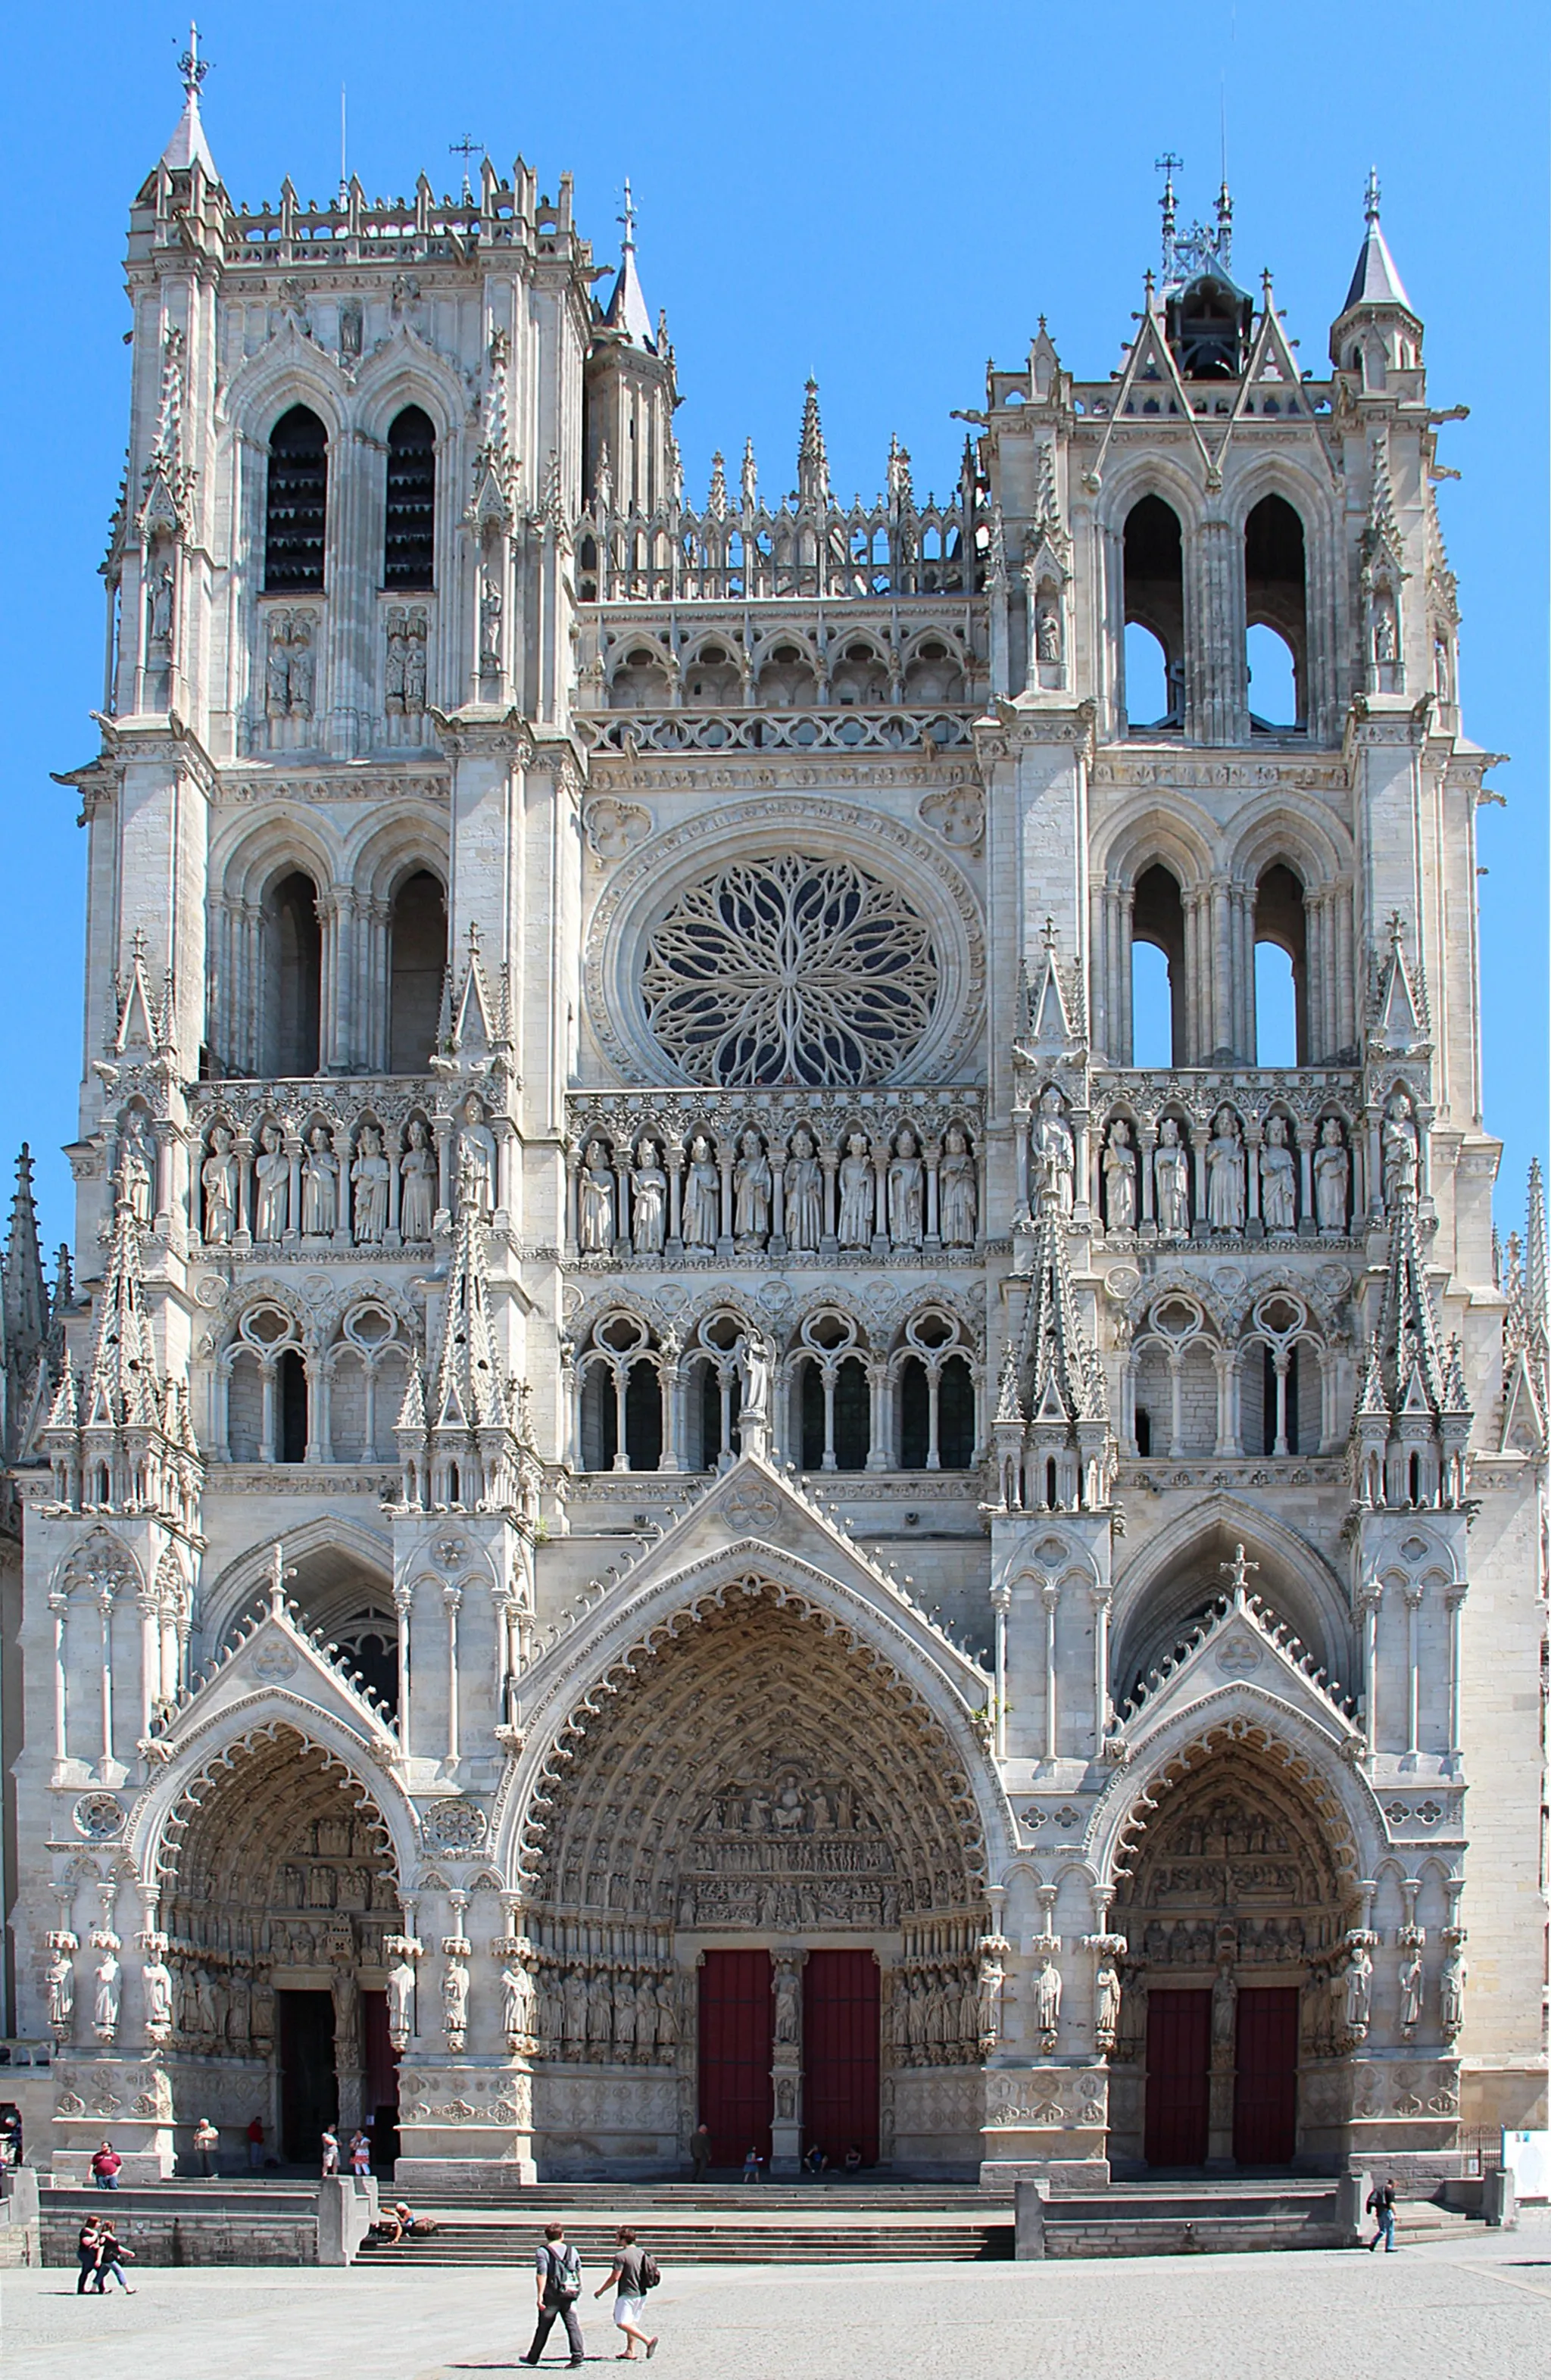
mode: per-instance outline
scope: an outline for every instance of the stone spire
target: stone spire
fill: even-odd
[[[825,511],[830,501],[829,468],[818,401],[818,382],[811,377],[806,381],[798,464],[798,504],[815,511]]]
[[[1411,302],[1384,237],[1379,215],[1379,188],[1375,170],[1370,170],[1364,200],[1365,233],[1343,307],[1330,332],[1330,358],[1338,369],[1352,370],[1352,348],[1363,346],[1375,332],[1382,344],[1385,366],[1403,368],[1420,363],[1423,325]],[[1364,366],[1364,386],[1382,387],[1383,375]]]
[[[624,209],[619,220],[623,226],[620,270],[605,314],[605,323],[637,346],[657,353],[658,342],[653,336],[650,317],[637,274],[635,231],[636,212],[628,178],[624,184]]]
[[[8,1369],[29,1374],[48,1330],[49,1305],[41,1253],[30,1147],[24,1143],[17,1160],[16,1178],[5,1257],[0,1266],[0,1318],[3,1322],[5,1356]]]
[[[437,1340],[424,1389],[418,1366],[414,1368],[395,1428],[403,1468],[403,1504],[411,1509],[445,1506],[489,1512],[509,1512],[522,1503],[537,1462],[524,1452],[517,1429],[515,1390],[503,1375],[491,1307],[479,1168],[467,1157],[459,1172],[457,1221]]]
[[[1465,1451],[1472,1420],[1458,1341],[1445,1347],[1421,1252],[1415,1184],[1401,1182],[1393,1203],[1385,1289],[1354,1415],[1352,1458],[1358,1500],[1367,1505],[1455,1507],[1463,1500]]]
[[[1066,1221],[1052,1184],[1045,1184],[1039,1194],[1033,1272],[1020,1344],[1020,1370],[1024,1385],[1024,1411],[1033,1418],[1109,1426],[1108,1399],[1100,1360],[1078,1312],[1066,1246]]]
[[[186,172],[197,162],[211,182],[221,181],[201,123],[199,94],[212,62],[200,56],[197,24],[190,22],[188,48],[179,61],[179,70],[186,97],[183,113],[159,163],[168,173]]]
[[[471,1166],[465,1165],[458,1183],[458,1221],[442,1319],[440,1342],[432,1363],[427,1409],[431,1428],[508,1427],[509,1421],[490,1310],[489,1279],[483,1245],[484,1220],[477,1192],[477,1177]]]
[[[1370,168],[1364,197],[1365,234],[1347,295],[1343,312],[1361,306],[1397,307],[1410,312],[1413,310],[1387,243],[1380,222],[1380,190],[1376,168]]]
[[[139,1254],[139,1229],[128,1199],[120,1189],[107,1268],[98,1304],[98,1321],[91,1358],[82,1384],[82,1422],[89,1427],[132,1425],[157,1428],[161,1423],[161,1377],[145,1300]]]

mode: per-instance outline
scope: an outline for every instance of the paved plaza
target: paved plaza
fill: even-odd
[[[1344,2380],[1382,2371],[1484,2380],[1551,2368],[1551,2217],[1533,2212],[1513,2231],[1409,2249],[1387,2260],[1358,2253],[1248,2255],[1012,2265],[828,2268],[821,2274],[770,2267],[669,2274],[651,2308],[662,2341],[653,2372],[719,2380],[905,2380],[971,2369],[983,2380],[1021,2380],[1048,2369],[1069,2380]],[[3,2299],[7,2380],[95,2380],[141,2368],[246,2373],[260,2380],[314,2380],[324,2371],[349,2371],[352,2380],[461,2380],[462,2374],[513,2373],[530,2336],[531,2288],[528,2273],[154,2270],[138,2275],[134,2299],[76,2300],[73,2274],[54,2270],[6,2273]],[[588,2364],[611,2362],[616,2347],[606,2307],[590,2300],[584,2304]],[[557,2330],[544,2368],[563,2368]]]

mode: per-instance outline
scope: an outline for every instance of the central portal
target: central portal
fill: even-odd
[[[881,1974],[872,1949],[814,1949],[802,1960],[802,2059],[799,2082],[803,2150],[818,2147],[837,2169],[853,2145],[869,2168],[878,2160]],[[713,2163],[741,2167],[751,2146],[767,2162],[771,2156],[775,2095],[775,1962],[768,1949],[707,1951],[700,1963],[698,1988],[698,2114],[711,2132]]]
[[[802,2107],[805,2147],[818,2146],[838,2168],[851,2145],[859,2147],[866,2166],[877,2163],[878,2146],[879,1969],[870,1949],[817,1949],[808,1955],[804,1971]]]
[[[698,2079],[700,2117],[711,2132],[713,2163],[718,2166],[742,2165],[750,2146],[768,2164],[771,2150],[773,2012],[771,1960],[768,1950],[711,1950],[705,1954],[699,1975]]]

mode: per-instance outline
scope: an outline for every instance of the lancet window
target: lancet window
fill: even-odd
[[[323,424],[309,407],[297,404],[280,419],[271,434],[266,491],[265,589],[271,593],[319,593],[323,590],[328,481],[328,439]]]
[[[388,439],[383,575],[383,588],[388,593],[428,592],[434,588],[434,534],[436,471],[435,433],[432,424],[421,407],[406,406],[389,425]]]

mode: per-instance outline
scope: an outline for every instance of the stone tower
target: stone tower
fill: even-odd
[[[418,2188],[494,2163],[514,2176],[672,2166],[703,2112],[725,2158],[851,2143],[892,2171],[1104,2174],[1155,2164],[1457,2167],[1468,2130],[1538,2120],[1544,1915],[1536,1832],[1546,1374],[1545,1210],[1498,1259],[1477,1051],[1473,817],[1489,756],[1464,738],[1421,326],[1382,237],[1376,191],[1324,377],[1302,371],[1271,295],[1235,281],[1230,209],[1165,241],[1117,377],[1075,377],[1042,323],[1024,365],[994,369],[949,493],[920,495],[897,442],[877,503],[838,504],[810,383],[789,496],[717,460],[702,506],[684,492],[673,346],[641,292],[634,210],[606,298],[563,178],[552,201],[522,161],[462,197],[234,208],[202,129],[193,55],[182,122],[130,212],[130,457],[113,528],[102,751],[79,771],[91,880],[76,1259],[45,1292],[24,1177],[2,1302],[20,1708],[7,1702],[15,2034],[38,2046],[27,2134],[68,2173],[111,2122],[133,2174],[167,2171],[200,2114],[309,2155],[322,2123],[365,2119]],[[1287,1040],[1263,1011],[1280,970]]]

